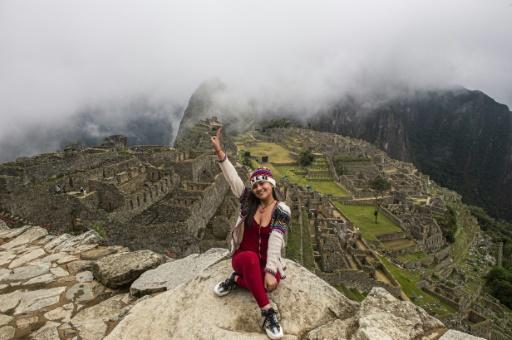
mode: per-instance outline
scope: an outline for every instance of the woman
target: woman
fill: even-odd
[[[278,200],[274,189],[276,184],[271,172],[268,168],[259,168],[253,171],[250,176],[251,189],[246,187],[220,145],[221,128],[219,128],[215,136],[211,137],[211,141],[217,155],[220,167],[233,193],[240,200],[240,215],[235,225],[231,231],[231,249],[233,273],[224,281],[217,284],[214,288],[214,292],[219,296],[224,296],[238,286],[249,289],[253,295],[260,308],[263,319],[262,327],[271,339],[279,339],[283,337],[283,330],[279,323],[276,311],[271,307],[267,293],[276,289],[281,278],[285,277],[281,257],[281,251],[284,246],[284,236],[287,232],[291,214],[289,208],[285,203]]]

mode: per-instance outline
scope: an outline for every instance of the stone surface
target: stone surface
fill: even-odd
[[[0,315],[0,326],[3,326],[9,323],[13,318],[13,317],[7,315],[1,314]]]
[[[73,311],[74,309],[73,303],[68,303],[70,304],[67,304],[52,310],[44,314],[44,316],[46,319],[54,321],[57,320],[61,322],[69,322]]]
[[[474,336],[469,334],[454,330],[448,330],[444,335],[439,338],[439,340],[486,340],[483,338]]]
[[[29,243],[47,235],[47,230],[43,228],[39,227],[33,227],[29,228],[18,236],[10,241],[0,246],[0,249],[10,249],[23,244]]]
[[[260,312],[250,292],[244,289],[237,289],[227,296],[222,298],[215,296],[212,289],[215,284],[229,276],[232,270],[230,260],[224,260],[204,270],[200,275],[186,283],[150,298],[137,302],[130,311],[105,339],[134,339],[147,338],[162,339],[171,336],[175,338],[242,339],[266,339],[266,335],[260,330]],[[287,261],[287,278],[281,281],[278,289],[268,296],[277,305],[280,313],[283,327],[289,339],[301,337],[306,331],[316,328],[336,318],[344,319],[354,315],[358,304],[351,301],[325,282],[304,268],[291,261]]]
[[[37,248],[16,258],[9,264],[8,268],[14,268],[19,267],[29,262],[46,254],[46,253],[43,249],[39,248]]]
[[[55,304],[59,302],[60,294],[65,291],[65,287],[56,287],[54,288],[37,290],[33,291],[24,292],[21,297],[19,305],[16,308],[14,315],[16,315],[33,311]]]
[[[46,244],[45,244],[43,248],[47,251],[51,251],[52,250],[57,246],[68,240],[72,238],[74,236],[67,234],[61,234]]]
[[[78,260],[78,257],[73,255],[67,255],[57,259],[56,263],[57,262],[59,264],[64,264],[73,261]]]
[[[309,332],[305,338],[307,340],[326,340],[330,339],[343,340],[348,340],[354,331],[354,329],[357,327],[355,318],[351,318],[343,320],[337,319],[333,321],[319,327]]]
[[[16,319],[16,328],[18,329],[22,329],[30,328],[38,322],[38,317],[35,315],[31,316],[23,317]]]
[[[10,263],[16,256],[16,254],[11,252],[5,251],[0,251],[0,266]]]
[[[0,305],[0,312],[4,313],[9,311],[15,308],[18,304],[24,291],[22,290],[16,290],[16,291],[9,293],[0,295],[0,301],[2,302]]]
[[[72,252],[77,250],[78,247],[82,245],[96,244],[100,244],[104,242],[103,238],[96,232],[91,230],[87,232],[76,236],[68,238],[54,248],[53,247],[53,252],[66,251]]]
[[[35,284],[48,283],[55,281],[56,277],[53,274],[49,273],[48,274],[44,274],[33,278],[23,283],[24,286],[27,285]]]
[[[10,239],[15,237],[19,235],[28,229],[32,227],[33,226],[27,225],[19,228],[6,229],[1,231],[0,232],[0,238]]]
[[[75,274],[82,271],[88,270],[92,270],[94,266],[94,261],[86,260],[80,260],[72,262],[71,262],[66,265],[68,269],[71,274]]]
[[[58,327],[60,324],[56,322],[48,321],[39,329],[31,334],[31,339],[36,340],[56,340],[60,339],[58,329]]]
[[[77,273],[76,276],[76,281],[79,282],[88,282],[93,281],[94,277],[93,278],[93,273],[90,271],[82,271],[84,272]]]
[[[93,282],[88,282],[84,283],[78,283],[69,288],[66,292],[66,299],[77,302],[84,302],[92,300],[97,296],[94,291],[95,283]]]
[[[161,255],[149,250],[140,250],[133,252],[127,252],[109,255],[95,262],[93,269],[94,277],[106,286],[112,288],[117,288],[129,284],[139,277],[144,271],[154,268],[164,262],[164,257]]]
[[[104,247],[100,248],[97,248],[86,251],[81,253],[80,255],[81,259],[86,260],[96,260],[104,257],[111,254],[117,253],[117,249],[116,249],[112,247]]]
[[[50,272],[57,277],[64,277],[69,275],[69,273],[65,270],[60,267],[56,267],[54,268],[50,268]]]
[[[3,326],[5,327],[0,327],[0,339],[4,340],[12,339],[14,336],[15,332],[15,328],[11,326]]]
[[[39,264],[29,265],[25,266],[16,268],[3,275],[0,273],[0,283],[6,282],[23,281],[49,272],[50,267],[48,263],[43,263]]]
[[[393,296],[383,288],[378,287],[374,287],[362,302],[356,317],[357,317],[359,326],[354,336],[355,339],[372,339],[376,338],[385,339],[418,339],[428,335],[436,331],[443,332],[445,329],[444,325],[437,319],[431,316],[421,308],[408,301],[400,301]]]
[[[144,272],[130,287],[130,295],[138,296],[171,289],[179,285],[192,279],[205,269],[226,257],[229,253],[226,249],[214,248],[202,254],[194,254],[190,255],[185,258],[171,262],[165,263],[154,269]]]

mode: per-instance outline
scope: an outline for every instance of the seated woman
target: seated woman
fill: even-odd
[[[224,281],[218,283],[214,288],[214,292],[219,296],[224,296],[238,286],[246,288],[250,290],[260,308],[263,319],[262,325],[270,339],[279,339],[283,337],[283,330],[279,323],[276,311],[271,307],[267,293],[276,289],[280,280],[285,277],[281,257],[281,252],[284,247],[284,236],[287,232],[291,214],[290,209],[285,203],[278,200],[275,190],[276,183],[269,168],[259,168],[253,171],[250,176],[251,189],[246,187],[233,166],[222,149],[220,143],[221,129],[217,129],[216,136],[211,137],[211,141],[217,155],[221,169],[233,193],[240,201],[240,214],[236,224],[231,230],[231,249],[233,273]]]

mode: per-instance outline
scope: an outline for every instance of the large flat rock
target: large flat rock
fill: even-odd
[[[143,272],[156,267],[165,261],[165,257],[150,250],[141,250],[133,252],[126,252],[109,255],[94,263],[93,270],[94,277],[106,286],[112,288],[117,288],[131,283],[140,276]]]
[[[439,338],[439,340],[486,340],[483,338],[474,336],[469,334],[454,330],[449,330],[449,331]]]
[[[173,289],[139,302],[133,306],[130,312],[113,330],[105,339],[266,339],[266,335],[260,330],[260,314],[258,306],[249,291],[241,288],[222,298],[216,296],[211,289],[215,284],[229,276],[232,270],[230,260],[223,260],[205,270],[198,276],[188,282],[178,286]],[[358,304],[350,300],[318,277],[292,261],[288,261],[287,278],[282,281],[277,290],[268,296],[278,307],[282,320],[282,324],[288,339],[299,339],[310,330],[336,319],[345,319],[355,314]]]
[[[178,260],[162,264],[156,268],[145,272],[135,281],[131,284],[130,293],[134,296],[138,296],[171,289],[194,278],[205,269],[225,258],[229,253],[228,249],[214,248],[200,254],[193,254]]]
[[[60,298],[60,294],[61,294],[65,291],[66,287],[56,287],[54,288],[37,290],[24,292],[21,296],[20,302],[15,311],[14,315],[25,313],[38,310],[45,307],[58,303]]]
[[[37,227],[31,227],[27,229],[22,233],[18,236],[10,241],[0,246],[0,249],[9,249],[28,243],[32,242],[48,234],[47,230],[43,228],[35,226]]]

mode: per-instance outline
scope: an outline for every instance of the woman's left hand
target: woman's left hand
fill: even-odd
[[[275,277],[270,273],[266,272],[265,275],[265,286],[266,290],[270,292],[276,289],[278,284],[278,283]]]

